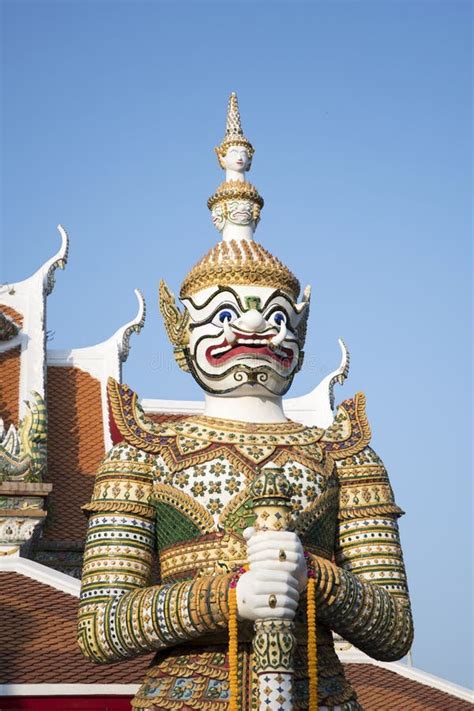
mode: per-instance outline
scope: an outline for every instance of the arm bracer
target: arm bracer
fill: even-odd
[[[360,454],[341,461],[338,465],[340,488],[339,522],[334,562],[313,556],[318,581],[319,615],[334,631],[369,655],[377,659],[391,661],[401,658],[410,650],[413,637],[413,628],[404,563],[400,544],[397,518],[401,512],[394,502],[386,471],[377,455],[368,447]]]
[[[204,576],[193,580],[150,586],[155,534],[154,508],[151,504],[152,478],[150,468],[138,461],[115,460],[113,450],[97,475],[93,501],[86,508],[91,512],[85,551],[78,629],[78,642],[84,654],[96,662],[108,662],[173,645],[184,640],[190,640],[226,626],[229,617],[227,600],[231,575]]]

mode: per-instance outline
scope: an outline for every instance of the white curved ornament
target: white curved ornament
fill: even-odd
[[[348,349],[343,339],[337,339],[342,353],[339,367],[324,377],[313,390],[305,395],[284,400],[284,408],[286,416],[309,426],[316,426],[325,429],[331,425],[334,419],[334,385],[338,382],[341,386],[349,375],[350,355]]]
[[[130,350],[130,338],[133,333],[140,333],[144,325],[146,316],[146,304],[142,292],[138,289],[133,289],[138,302],[138,310],[135,318],[118,329],[112,338],[114,338],[117,342],[120,359],[122,363],[127,360]]]
[[[18,395],[19,415],[20,419],[26,414],[25,402],[33,391],[43,395],[45,390],[45,357],[46,349],[45,340],[46,302],[54,287],[56,270],[65,268],[68,259],[69,241],[67,233],[62,225],[57,226],[61,240],[61,244],[57,252],[44,263],[31,275],[25,279],[5,287],[2,293],[2,303],[11,308],[22,315],[23,323],[17,334],[8,340],[0,342],[0,352],[18,347],[20,348],[20,371]]]
[[[343,385],[348,376],[350,367],[350,353],[343,339],[339,338],[338,341],[341,351],[341,361],[338,368],[323,379],[317,389],[326,390],[328,394],[331,411],[333,411],[335,402],[334,393],[334,385],[337,383]]]
[[[304,289],[302,297],[302,301],[298,304],[297,303],[295,307],[298,313],[300,313],[309,306],[311,299],[311,285],[307,284]]]
[[[61,237],[61,246],[55,255],[43,265],[41,269],[43,273],[43,282],[45,295],[51,294],[55,283],[55,272],[57,268],[64,269],[67,263],[69,251],[69,237],[64,227],[58,223],[57,228]]]

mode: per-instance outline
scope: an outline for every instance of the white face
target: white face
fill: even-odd
[[[248,200],[229,200],[227,203],[228,218],[233,224],[244,225],[250,224],[253,220],[252,207],[253,209],[253,203]]]
[[[287,391],[300,364],[300,355],[304,344],[299,333],[299,328],[307,318],[309,303],[296,304],[281,291],[259,286],[236,286],[232,287],[214,287],[200,291],[193,298],[182,300],[190,316],[190,336],[186,356],[191,373],[202,388],[210,393],[224,395],[282,395]]]
[[[222,161],[224,169],[242,173],[246,172],[249,168],[249,157],[247,149],[243,146],[229,146],[224,157],[223,157]]]
[[[223,208],[221,204],[217,204],[212,208],[211,215],[212,220],[215,227],[221,232],[223,229],[226,221]]]

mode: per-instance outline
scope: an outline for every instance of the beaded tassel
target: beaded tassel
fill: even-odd
[[[238,640],[237,601],[236,582],[233,581],[229,590],[229,626],[228,624],[229,638],[228,652],[229,660],[229,682],[230,694],[229,711],[238,711],[238,696],[239,692],[238,677]]]
[[[307,644],[308,660],[309,690],[309,702],[308,711],[318,711],[318,689],[317,646],[316,623],[316,582],[314,577],[309,577],[307,587],[307,628],[308,640]]]

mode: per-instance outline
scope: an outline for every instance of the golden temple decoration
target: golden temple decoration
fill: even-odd
[[[110,501],[111,502],[100,500],[82,506],[81,509],[87,515],[91,513],[103,511],[121,513],[137,514],[146,518],[153,520],[156,514],[156,511],[154,507],[144,504]]]
[[[264,201],[258,192],[258,191],[251,183],[234,180],[222,182],[216,191],[208,200],[207,204],[209,209],[211,209],[218,203],[222,201],[248,199],[254,201],[261,209],[264,205]]]
[[[239,216],[241,224],[252,224],[255,230],[260,220],[260,215],[264,202],[257,189],[251,183],[235,180],[229,180],[222,183],[215,192],[208,200],[207,205],[212,215],[215,226],[221,231],[227,220],[233,221],[234,216],[233,209],[241,213]]]
[[[207,575],[232,571],[237,567],[246,564],[246,548],[243,538],[232,532],[224,533],[220,531],[204,535],[191,541],[175,544],[162,549],[160,557],[160,571],[162,580],[180,579],[188,577]]]
[[[257,286],[266,286],[283,291],[296,301],[300,291],[300,283],[294,275],[283,263],[257,242],[250,240],[231,240],[218,242],[190,271],[183,282],[180,292],[181,299],[189,298],[202,289],[209,287],[251,284]]]
[[[184,353],[188,338],[189,311],[182,313],[177,306],[175,297],[168,287],[164,280],[161,280],[159,287],[159,305],[168,337],[174,347],[174,355],[177,362],[182,370],[187,371],[188,369]]]
[[[316,585],[314,577],[309,577],[307,585],[307,627],[308,639],[307,643],[308,655],[309,695],[309,702],[308,711],[318,711],[318,679],[317,656],[316,612]]]
[[[325,450],[329,453],[333,460],[342,460],[360,451],[371,441],[371,431],[366,412],[366,399],[364,393],[358,392],[355,397],[340,404],[332,425],[326,430],[321,440],[325,445]]]
[[[238,673],[238,614],[236,587],[232,585],[229,590],[229,619],[228,624],[229,642],[228,646],[229,662],[229,684],[230,690],[229,711],[238,711],[239,688]]]
[[[174,423],[175,430],[179,433],[187,433],[197,439],[204,439],[210,442],[225,442],[237,444],[269,444],[273,443],[272,436],[278,436],[278,441],[293,444],[297,443],[306,444],[319,441],[324,433],[322,429],[316,427],[308,428],[301,423],[290,420],[279,423],[250,423],[202,415],[198,415]]]

